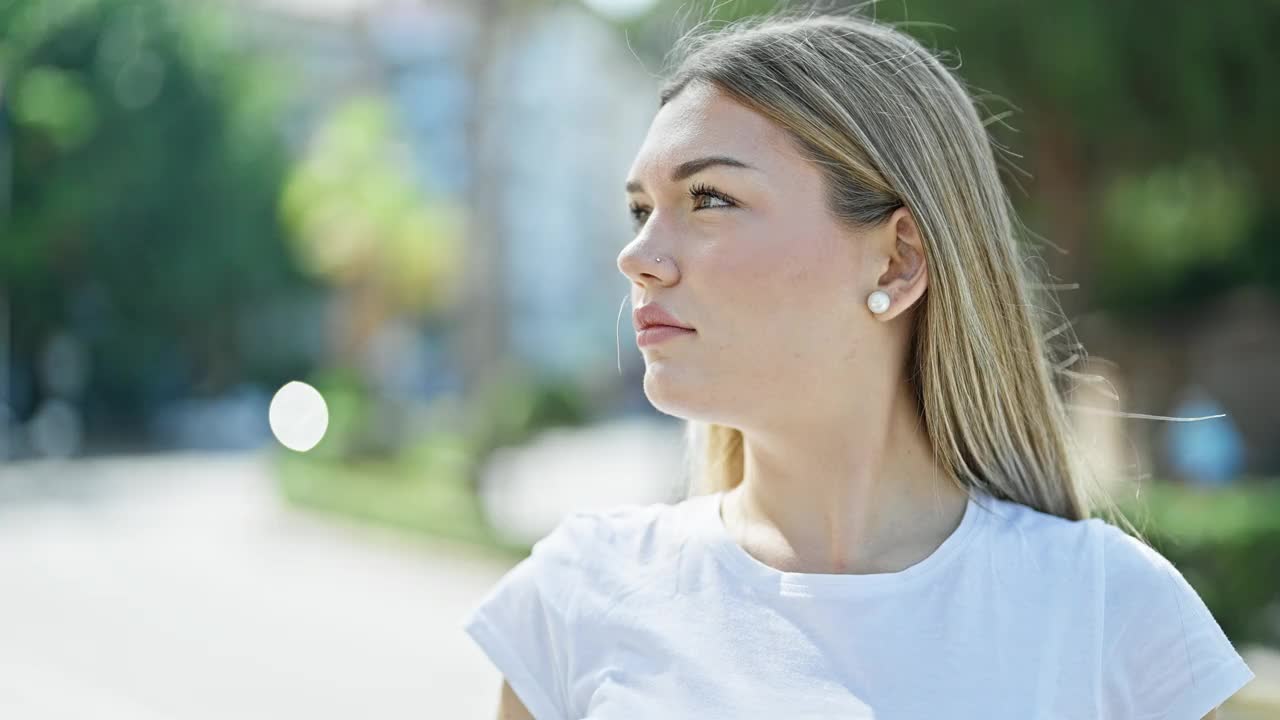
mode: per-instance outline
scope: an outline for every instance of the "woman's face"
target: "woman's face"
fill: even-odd
[[[631,281],[632,308],[656,301],[694,331],[640,349],[646,361],[645,392],[656,408],[670,415],[742,428],[791,420],[815,421],[817,414],[838,414],[856,405],[858,365],[885,360],[876,348],[884,342],[883,327],[864,305],[889,265],[879,229],[856,234],[839,225],[826,206],[826,190],[819,169],[803,157],[788,136],[772,122],[707,85],[691,84],[658,111],[630,170],[627,186],[637,234],[618,256],[617,266]],[[707,163],[688,176],[679,169],[706,158],[727,158],[746,166]]]

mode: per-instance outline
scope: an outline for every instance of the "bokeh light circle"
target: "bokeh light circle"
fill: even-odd
[[[272,398],[269,409],[269,424],[274,435],[282,445],[298,452],[307,452],[324,437],[329,419],[327,406],[320,392],[310,385],[299,381],[291,381],[280,388]]]

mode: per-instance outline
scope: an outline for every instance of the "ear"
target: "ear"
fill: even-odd
[[[877,284],[866,291],[882,290],[890,296],[891,303],[888,310],[873,317],[883,321],[888,321],[911,309],[925,292],[928,282],[926,258],[923,241],[917,224],[908,209],[904,206],[894,211],[885,223],[873,231],[873,235],[878,267],[885,268],[877,279]]]

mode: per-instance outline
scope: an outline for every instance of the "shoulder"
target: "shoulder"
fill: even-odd
[[[1171,562],[1153,547],[1108,523],[1099,523],[1099,534],[1104,562],[1104,577],[1101,666],[1109,705],[1119,717],[1145,716],[1200,718],[1219,705],[1254,676],[1197,591]]]
[[[619,563],[647,565],[668,555],[680,545],[685,537],[683,519],[686,503],[669,503],[655,502],[619,504],[603,508],[577,510],[567,513],[550,532],[533,545],[531,555],[546,561],[569,563],[591,573],[618,567]]]
[[[687,502],[672,503],[655,502],[621,504],[603,508],[573,511],[566,515],[549,534],[534,545],[539,551],[574,555],[586,566],[598,568],[601,564],[614,565],[621,560],[641,564],[648,564],[667,555],[680,545],[685,537],[684,512],[688,506]]]
[[[532,554],[553,562],[573,574],[573,605],[581,615],[603,614],[617,602],[640,588],[657,591],[675,576],[670,571],[679,558],[690,536],[689,511],[693,506],[688,500],[671,503],[660,502],[620,504],[604,508],[574,511],[565,516],[553,530],[535,545]]]
[[[1015,548],[1041,559],[1050,557],[1071,563],[1081,570],[1088,567],[1098,575],[1106,589],[1113,606],[1119,598],[1146,595],[1172,589],[1170,577],[1178,575],[1175,567],[1158,551],[1114,525],[1101,518],[1070,520],[1007,500],[988,498],[986,504],[991,512],[986,522],[991,528],[995,546],[1001,548]]]
[[[1169,560],[1154,548],[1118,527],[1097,519],[1098,538],[1105,563],[1107,586],[1110,592],[1157,592],[1164,588],[1170,588],[1175,576],[1180,576],[1179,572]]]
[[[1025,563],[1028,569],[1057,574],[1075,575],[1081,572],[1098,572],[1103,562],[1102,549],[1105,522],[1100,519],[1069,520],[1016,502],[983,495],[977,509],[984,514],[983,522],[989,534],[992,551],[1001,553],[1007,561]]]
[[[1212,623],[1212,618],[1200,595],[1176,566],[1157,549],[1111,524],[1097,519],[1097,533],[1103,561],[1106,620],[1109,626],[1108,634],[1114,642],[1122,634],[1132,635],[1135,631],[1125,629],[1160,619],[1180,625],[1188,623]]]
[[[1098,528],[1104,563],[1104,631],[1108,657],[1120,657],[1146,645],[1157,651],[1183,651],[1188,633],[1197,634],[1210,645],[1216,644],[1226,647],[1227,641],[1200,595],[1175,565],[1156,549],[1114,525],[1102,522]]]
[[[1144,640],[1173,642],[1173,635],[1195,625],[1209,629],[1208,635],[1217,637],[1217,627],[1199,595],[1179,570],[1158,550],[1102,518],[1068,520],[1008,501],[995,500],[997,516],[994,520],[999,546],[1029,548],[1021,554],[1034,556],[1046,570],[1072,577],[1081,589],[1092,588],[1102,616],[1101,627],[1108,652],[1114,652],[1120,644],[1134,644]]]
[[[1047,539],[1056,538],[1086,539],[1094,530],[1095,520],[1071,520],[1054,515],[1020,503],[982,494],[978,502],[980,511],[988,515],[988,524],[994,527],[995,531],[1015,535],[1031,535]]]

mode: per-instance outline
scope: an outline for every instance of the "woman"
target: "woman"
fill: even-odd
[[[908,35],[859,17],[774,17],[744,22],[689,39],[626,183],[637,234],[617,259],[630,281],[647,397],[660,411],[689,420],[694,490],[685,501],[572,513],[493,589],[467,619],[464,627],[504,674],[500,718],[835,718],[1060,719],[1213,717],[1215,708],[1254,676],[1177,568],[1149,546],[1091,513],[1106,497],[1079,464],[1049,352],[1050,314],[1037,311],[990,141],[968,93],[947,68]]]

